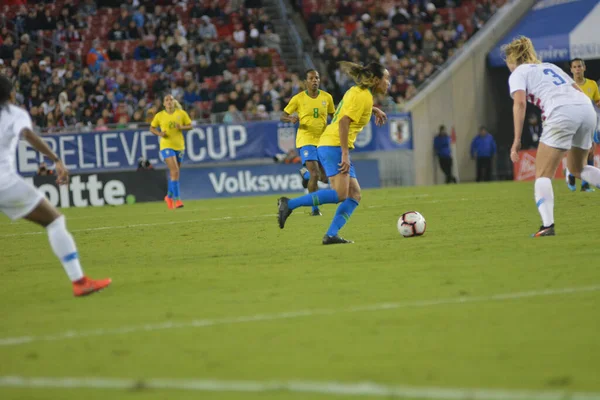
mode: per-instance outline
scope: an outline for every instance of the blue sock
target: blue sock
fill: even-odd
[[[310,172],[307,170],[308,171],[304,172],[303,177],[304,179],[309,180],[310,178]]]
[[[303,196],[289,200],[288,207],[292,210],[302,206],[317,206],[323,204],[332,204],[338,203],[338,196],[336,191],[332,189],[327,189],[323,190],[319,190],[315,192],[309,193]]]
[[[594,166],[594,160],[592,159],[588,159],[587,161],[587,165],[592,166]],[[590,184],[586,181],[582,180],[582,186],[588,185]]]
[[[173,188],[173,183],[169,178],[168,183],[168,192],[167,194],[168,198],[173,198],[174,191]]]
[[[314,206],[313,204],[312,209],[313,212],[317,212],[319,211],[319,207],[318,206]]]
[[[347,198],[337,207],[336,213],[334,217],[327,233],[328,236],[333,236],[337,235],[339,231],[346,223],[356,208],[359,204],[356,200],[351,198]]]
[[[180,188],[179,181],[172,181],[173,189],[173,198],[176,200],[180,200]]]

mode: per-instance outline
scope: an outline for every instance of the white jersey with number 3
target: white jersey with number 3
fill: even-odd
[[[591,100],[583,93],[571,86],[576,83],[562,69],[551,63],[542,63],[540,64],[523,64],[517,67],[512,73],[509,78],[509,85],[511,97],[513,97],[516,91],[522,90],[526,91],[527,101],[541,109],[542,115],[542,120],[549,118],[557,107],[568,105],[590,104]]]
[[[10,185],[14,180],[17,175],[16,166],[16,152],[19,139],[23,129],[27,128],[32,130],[32,121],[27,111],[13,105],[8,105],[0,108],[0,187]]]

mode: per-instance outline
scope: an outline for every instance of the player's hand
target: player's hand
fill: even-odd
[[[181,130],[181,126],[182,127],[180,124],[176,123],[175,125],[176,129]]]
[[[378,109],[374,109],[373,111],[375,115],[375,122],[377,126],[381,126],[385,124],[387,121],[387,117],[386,113]]]
[[[350,168],[350,164],[349,155],[347,154],[342,154],[342,156],[341,163],[338,164],[340,173],[345,174],[349,173]]]
[[[514,143],[511,149],[510,157],[512,162],[515,163],[519,161],[519,155],[518,153],[521,147],[521,144],[519,143]]]
[[[57,175],[57,179],[56,180],[57,184],[62,185],[67,184],[69,181],[69,173],[63,163],[60,160],[55,163],[55,170]]]
[[[299,119],[298,116],[294,115],[292,116],[290,116],[290,121],[293,125],[294,124],[298,123]]]

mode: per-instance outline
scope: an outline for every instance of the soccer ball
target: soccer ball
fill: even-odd
[[[404,212],[397,222],[397,227],[399,232],[402,236],[407,237],[420,236],[424,234],[426,229],[426,223],[425,219],[419,212],[415,211]]]

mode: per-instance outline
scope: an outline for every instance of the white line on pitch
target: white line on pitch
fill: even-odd
[[[27,336],[0,338],[0,346],[13,346],[42,341],[58,341],[89,337],[98,337],[139,332],[148,332],[173,329],[209,327],[219,325],[228,325],[253,322],[273,321],[315,316],[323,316],[370,311],[379,311],[406,308],[416,308],[446,305],[488,302],[547,296],[600,291],[600,285],[583,287],[539,290],[499,294],[487,296],[463,297],[400,302],[384,303],[335,309],[314,309],[268,314],[260,314],[212,319],[202,319],[179,322],[171,322],[155,323],[117,328],[80,331],[73,330],[53,335],[37,336]]]
[[[155,379],[89,378],[80,378],[70,377],[62,378],[42,377],[32,378],[17,376],[0,376],[0,387],[80,389],[84,388],[95,389],[130,390],[174,390],[208,392],[232,392],[255,393],[275,392],[308,393],[326,395],[366,396],[391,397],[405,399],[458,400],[600,400],[600,393],[587,392],[549,391],[498,389],[478,388],[453,388],[386,385],[372,382],[355,382],[275,381],[244,381],[169,379]]]
[[[89,228],[74,229],[69,232],[84,232],[97,231],[123,229],[145,227],[149,227],[169,225],[185,224],[199,222],[220,221],[229,220],[235,218],[236,220],[261,218],[270,217],[276,217],[278,214],[262,214],[264,215],[246,216],[239,216],[233,217],[229,216],[214,218],[194,219],[190,220],[172,221],[149,223],[134,224],[114,226],[105,226]],[[45,234],[45,231],[33,231],[31,232],[26,232],[0,235],[0,238],[7,237],[15,237],[24,236]]]

